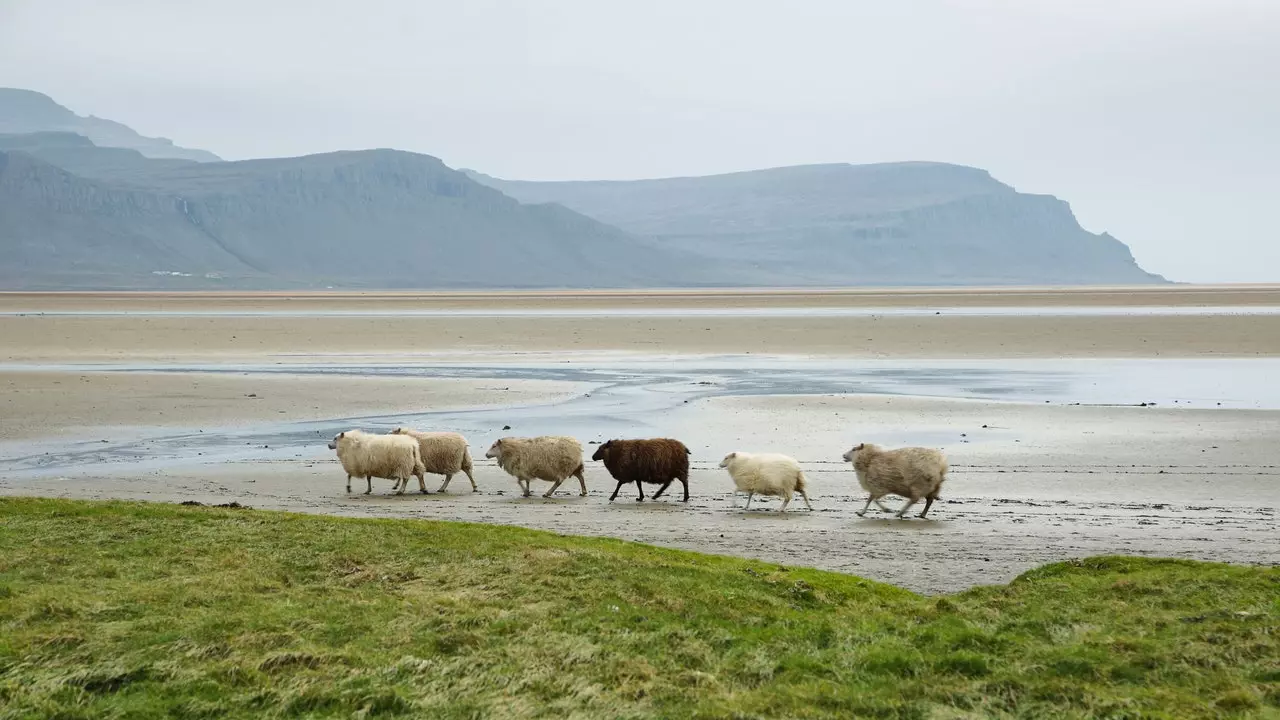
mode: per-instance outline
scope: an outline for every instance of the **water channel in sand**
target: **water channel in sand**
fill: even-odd
[[[504,362],[472,364],[463,362],[389,364],[319,363],[204,365],[41,365],[40,370],[54,372],[187,373],[390,377],[485,378],[499,384],[504,380],[552,380],[582,384],[582,395],[551,404],[416,412],[285,423],[239,424],[233,427],[139,429],[129,437],[103,440],[98,437],[0,443],[0,471],[8,475],[86,472],[123,463],[140,470],[178,465],[277,458],[282,449],[306,450],[305,457],[325,455],[321,439],[354,426],[384,431],[399,425],[457,430],[487,444],[505,425],[514,428],[505,434],[568,434],[587,440],[673,434],[672,428],[681,428],[686,442],[713,454],[726,452],[728,439],[715,430],[721,423],[697,404],[707,398],[771,395],[887,395],[1029,403],[1231,409],[1280,409],[1280,385],[1270,381],[1280,373],[1280,359],[1164,360],[884,361],[738,356],[633,356],[622,354],[598,354],[582,359],[553,361],[529,356]],[[777,442],[802,458],[821,451],[800,438],[781,437]],[[954,437],[923,430],[904,440],[938,446]],[[35,366],[0,366],[0,370],[32,372]]]

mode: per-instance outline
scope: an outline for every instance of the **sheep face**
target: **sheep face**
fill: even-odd
[[[497,459],[501,457],[502,453],[502,446],[503,440],[499,439],[493,443],[484,456],[489,459]]]
[[[345,431],[335,436],[328,444],[328,448],[335,451],[338,447],[338,442],[345,437]]]
[[[736,458],[737,453],[735,452],[727,455],[719,464],[719,468],[727,468],[732,461]]]
[[[597,448],[591,459],[594,461],[599,461],[604,460],[607,456],[612,444],[612,440],[606,442]]]
[[[846,462],[853,462],[857,453],[865,448],[865,444],[860,444],[844,453],[842,457]]]
[[[401,427],[397,427],[388,434],[400,435],[407,434],[405,428]]]

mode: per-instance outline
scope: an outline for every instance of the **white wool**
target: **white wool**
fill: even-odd
[[[564,436],[540,436],[531,438],[505,437],[495,442],[486,454],[487,458],[495,459],[503,470],[517,479],[526,497],[530,495],[529,482],[534,479],[552,482],[553,486],[543,496],[550,497],[564,480],[570,477],[577,477],[581,485],[581,495],[587,495],[584,473],[582,446],[575,438]]]
[[[932,448],[912,447],[888,450],[872,444],[862,444],[844,454],[844,459],[852,463],[860,486],[870,494],[866,505],[860,514],[864,514],[872,501],[884,510],[878,499],[891,493],[907,499],[907,504],[896,514],[901,518],[909,508],[921,499],[926,499],[926,507],[920,516],[925,517],[934,500],[938,497],[949,467],[943,453]]]
[[[396,435],[376,435],[357,430],[337,434],[329,446],[337,451],[337,455],[347,475],[349,493],[351,477],[365,477],[369,486],[366,495],[371,489],[371,477],[397,480],[398,492],[403,492],[410,476],[417,476],[424,493],[425,489],[422,477],[424,472],[418,442],[411,437]]]
[[[425,472],[444,475],[445,479],[439,491],[445,492],[453,475],[460,472],[465,473],[471,483],[473,491],[477,490],[467,441],[463,435],[453,432],[425,432],[401,427],[392,431],[392,435],[404,435],[417,440]]]
[[[719,466],[726,469],[735,484],[737,491],[748,493],[748,509],[752,496],[757,494],[783,497],[781,510],[785,510],[796,491],[801,495],[807,507],[811,508],[806,490],[806,479],[797,461],[789,456],[776,453],[760,453],[734,452],[725,457]]]

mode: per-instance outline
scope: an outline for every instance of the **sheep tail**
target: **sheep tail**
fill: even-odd
[[[581,480],[585,481],[584,474],[585,471],[584,464],[580,463],[577,467],[573,472],[572,475],[580,479]]]
[[[796,477],[796,484],[795,491],[802,492],[807,489],[807,481],[803,472],[804,471],[798,471]]]

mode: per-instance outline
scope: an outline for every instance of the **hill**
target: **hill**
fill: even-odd
[[[26,150],[0,150],[0,244],[7,258],[0,270],[0,286],[14,288],[327,287],[631,287],[664,284],[706,284],[705,267],[677,250],[665,250],[554,204],[526,205],[478,183],[429,156],[391,150],[341,152],[295,158],[209,163],[156,161],[112,149],[73,145],[63,137],[51,145],[8,137],[0,146],[28,145]]]
[[[1082,230],[1066,203],[1050,196],[1022,194],[979,169],[936,163],[799,166],[713,176],[618,182],[521,182],[451,169],[432,156],[386,149],[327,153],[302,157],[223,162],[209,152],[177,147],[168,139],[144,137],[117,122],[77,115],[41,93],[0,88],[0,253],[0,287],[29,289],[98,288],[480,288],[1074,284],[1129,284],[1165,282],[1139,268],[1126,246],[1110,236]]]
[[[504,180],[468,171],[473,178],[524,202],[554,202],[635,234],[657,240],[664,247],[684,250],[716,259],[750,258],[782,274],[803,277],[816,284],[1120,284],[1164,282],[1139,268],[1126,246],[1107,234],[1092,234],[1081,228],[1067,204],[1053,196],[1022,194],[979,169],[940,163],[914,162],[855,166],[842,164],[788,167],[711,176],[631,181],[536,182]]]
[[[150,158],[172,158],[203,162],[219,161],[219,157],[206,151],[179,147],[167,138],[154,138],[143,136],[123,124],[92,116],[82,117],[42,93],[22,89],[0,88],[0,134],[25,134],[58,131],[82,135],[98,146],[133,149]]]

